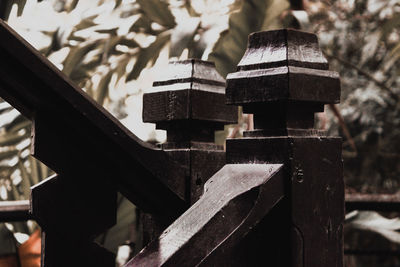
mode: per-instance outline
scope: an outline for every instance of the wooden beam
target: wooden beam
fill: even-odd
[[[280,207],[280,211],[270,218],[270,223],[263,225],[265,239],[258,242],[248,243],[253,251],[261,247],[258,254],[264,255],[256,264],[262,266],[299,266],[310,267],[314,266],[335,267],[343,266],[344,187],[341,154],[342,142],[340,138],[327,136],[324,132],[314,129],[314,113],[323,111],[323,105],[340,102],[340,82],[338,74],[328,70],[328,64],[319,47],[317,38],[314,34],[288,29],[253,33],[249,37],[248,47],[235,72],[227,75],[226,102],[243,106],[243,112],[254,114],[254,130],[243,132],[243,139],[228,139],[226,143],[226,163],[283,163],[285,167],[285,179],[288,189],[287,204]],[[253,266],[253,257],[247,257],[247,262],[239,266]]]
[[[346,211],[359,210],[364,210],[385,211],[400,211],[400,195],[396,194],[370,194],[350,193],[345,194]]]
[[[284,197],[284,183],[281,164],[230,164],[225,166],[207,181],[203,196],[168,228],[163,233],[159,238],[155,240],[125,266],[197,266],[201,264],[208,266],[220,266],[221,257],[215,257],[216,254],[229,250],[249,233],[268,212]]]
[[[0,201],[0,222],[22,221],[24,221],[32,219],[32,215],[29,212],[30,208],[30,204],[29,200],[20,200],[18,201]]]

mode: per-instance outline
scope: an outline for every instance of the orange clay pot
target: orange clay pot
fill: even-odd
[[[30,237],[27,241],[22,244],[18,249],[19,257],[20,261],[20,265],[18,265],[18,261],[16,255],[9,255],[0,257],[0,267],[40,267],[41,253],[41,237],[40,230],[36,230]]]

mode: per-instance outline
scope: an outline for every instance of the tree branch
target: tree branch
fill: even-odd
[[[357,70],[357,72],[372,81],[382,89],[388,93],[391,97],[397,101],[399,101],[400,97],[390,88],[383,82],[378,80],[374,76],[367,72],[363,70],[354,64],[343,59],[335,55],[330,54],[325,51],[324,52],[325,56],[331,59],[335,59],[340,62],[347,66]]]

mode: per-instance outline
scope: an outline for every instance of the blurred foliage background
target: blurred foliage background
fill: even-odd
[[[400,0],[379,0],[357,1],[352,0],[320,1],[252,0],[30,0],[0,0],[0,16],[87,93],[116,117],[135,134],[146,141],[163,142],[166,132],[155,130],[154,125],[141,123],[142,94],[149,91],[152,83],[171,59],[185,59],[191,57],[214,61],[221,76],[234,71],[246,48],[248,34],[256,31],[288,27],[293,27],[316,33],[319,37],[320,44],[333,69],[341,73],[342,95],[341,104],[326,111],[317,118],[319,127],[328,130],[329,134],[340,135],[344,138],[343,155],[345,166],[345,179],[348,192],[399,193],[400,153],[400,106],[399,102],[400,80]],[[30,122],[24,118],[6,102],[0,101],[0,200],[12,200],[29,199],[29,187],[53,173],[47,167],[29,156],[30,137]],[[396,213],[380,214],[373,212],[353,212],[347,216],[345,246],[377,246],[398,249],[400,224]],[[98,242],[117,253],[119,247],[118,260],[122,264],[131,253],[123,244],[136,244],[132,250],[138,252],[140,240],[136,212],[132,204],[120,196],[117,225],[98,238]],[[17,245],[24,242],[37,227],[34,221],[0,224],[0,255],[15,253]],[[399,266],[400,262],[396,257],[369,256],[346,256],[346,266]],[[243,130],[251,127],[251,116],[240,114],[240,125],[227,127],[225,131],[217,134],[216,141],[222,144],[226,136],[234,137],[240,136]]]

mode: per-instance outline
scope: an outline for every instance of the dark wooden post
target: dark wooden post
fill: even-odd
[[[63,127],[54,117],[48,116],[49,112],[38,112],[33,122],[32,133],[32,154],[37,158],[49,164],[58,174],[51,177],[32,187],[31,192],[31,209],[33,216],[42,228],[42,251],[41,266],[47,267],[58,266],[115,266],[115,255],[94,242],[95,237],[116,223],[117,196],[116,186],[107,178],[113,175],[102,165],[98,166],[85,157],[81,150],[86,140],[72,142],[75,128],[70,127],[68,132],[58,130]],[[63,153],[55,153],[54,149],[60,149]],[[65,144],[70,148],[65,150],[61,144]],[[78,166],[76,162],[81,162]],[[80,167],[79,171],[75,170]]]
[[[143,101],[143,121],[155,123],[157,128],[167,130],[167,142],[160,145],[163,150],[168,153],[172,160],[179,162],[186,170],[186,177],[177,177],[173,180],[164,181],[176,194],[185,199],[190,204],[196,202],[202,194],[205,182],[225,164],[225,153],[222,146],[214,144],[214,131],[224,129],[224,124],[232,124],[237,122],[237,108],[225,105],[225,81],[217,72],[213,63],[194,59],[179,61],[170,62],[167,70],[152,84],[155,92],[144,94]],[[156,215],[143,215],[144,235],[144,244],[157,237],[169,224],[157,222]]]
[[[248,48],[238,66],[237,72],[228,75],[226,94],[229,104],[242,105],[245,113],[254,113],[254,131],[245,132],[243,139],[232,139],[227,141],[227,163],[284,163],[286,182],[286,201],[281,202],[253,231],[242,244],[242,252],[232,254],[232,258],[238,257],[237,262],[243,261],[247,264],[257,262],[258,266],[276,266],[333,267],[342,266],[343,247],[342,242],[342,229],[344,217],[344,186],[342,174],[341,137],[329,137],[322,131],[314,129],[314,113],[323,111],[326,103],[338,103],[340,99],[340,81],[337,73],[328,70],[328,65],[319,48],[317,37],[313,34],[292,30],[277,30],[250,34]],[[247,256],[243,259],[243,253]]]

